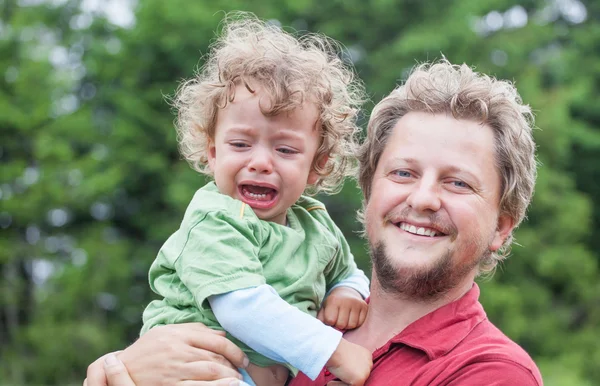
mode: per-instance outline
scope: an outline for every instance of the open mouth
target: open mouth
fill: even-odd
[[[430,237],[440,237],[447,235],[436,229],[425,227],[418,227],[405,222],[401,222],[394,224],[402,230],[415,235]]]
[[[251,185],[247,184],[239,185],[239,191],[242,201],[246,203],[252,207],[258,209],[267,209],[273,206],[276,202],[278,194],[277,190],[273,188],[265,186]]]

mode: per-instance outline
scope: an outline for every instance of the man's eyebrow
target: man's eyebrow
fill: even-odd
[[[390,163],[395,164],[416,164],[418,163],[416,159],[408,157],[404,157],[399,156],[391,158]]]

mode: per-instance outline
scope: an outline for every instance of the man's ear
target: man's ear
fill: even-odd
[[[216,147],[213,141],[209,139],[207,146],[207,157],[209,169],[214,172],[214,168],[216,160]]]
[[[490,246],[490,250],[493,252],[497,251],[504,243],[514,229],[515,225],[513,218],[506,214],[501,214],[498,219],[497,228],[495,232],[494,237]]]
[[[310,185],[317,184],[315,183],[319,180],[320,176],[316,171],[314,167],[313,167],[310,173],[309,172],[307,183]],[[324,155],[317,161],[316,166],[318,166],[318,168],[324,168],[329,158],[329,155]]]

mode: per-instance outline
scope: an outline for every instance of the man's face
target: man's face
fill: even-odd
[[[411,112],[397,122],[377,166],[372,183],[372,192],[365,211],[367,235],[371,246],[376,277],[382,288],[389,292],[399,292],[412,297],[428,299],[440,296],[473,277],[482,257],[500,248],[513,227],[513,220],[499,213],[501,182],[495,163],[494,134],[490,127],[468,120],[458,120],[448,115]]]

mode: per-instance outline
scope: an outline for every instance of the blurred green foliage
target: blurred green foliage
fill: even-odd
[[[599,1],[559,0],[427,0],[335,0],[189,1],[139,0],[133,9],[113,7],[116,2],[61,0],[4,0],[0,5],[0,116],[2,173],[0,183],[0,385],[80,385],[88,364],[101,354],[124,347],[138,335],[142,310],[151,297],[145,274],[163,241],[175,230],[194,191],[205,182],[178,156],[172,113],[164,97],[173,93],[180,79],[193,75],[226,10],[247,10],[273,22],[300,30],[324,33],[346,44],[345,57],[353,61],[374,102],[390,92],[416,62],[446,56],[451,62],[472,64],[480,71],[515,81],[523,98],[536,111],[540,167],[536,193],[527,222],[518,229],[512,256],[491,279],[481,280],[483,302],[491,320],[526,349],[539,364],[547,385],[591,385],[600,378],[600,273],[600,90],[600,5]],[[369,271],[368,256],[354,216],[360,205],[360,192],[350,181],[339,195],[322,198],[349,239],[360,265]]]

